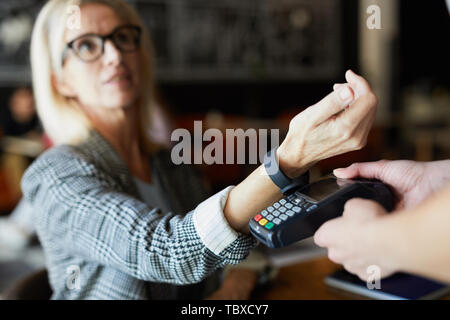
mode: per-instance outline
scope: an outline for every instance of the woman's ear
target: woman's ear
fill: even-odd
[[[51,76],[51,80],[52,84],[56,90],[59,94],[68,98],[73,98],[76,96],[75,92],[71,86],[64,80],[62,76],[59,76],[52,72]]]

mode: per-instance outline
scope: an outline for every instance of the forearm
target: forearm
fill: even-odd
[[[198,282],[216,269],[228,264],[237,264],[244,259],[255,242],[251,237],[234,234],[226,223],[218,223],[218,217],[223,219],[222,209],[227,195],[225,190],[203,201],[192,211],[183,217],[172,213],[162,214],[160,210],[149,207],[146,203],[123,191],[113,180],[94,165],[77,154],[62,147],[56,147],[40,156],[28,169],[22,180],[23,195],[35,209],[35,225],[44,248],[61,248],[70,255],[119,270],[141,280],[183,284]],[[203,220],[206,225],[199,225]]]
[[[439,160],[441,161],[425,162],[425,171],[424,178],[426,182],[430,188],[430,192],[435,192],[437,191],[450,182],[450,160]]]
[[[450,184],[426,200],[420,205],[413,209],[388,216],[380,225],[379,231],[380,241],[385,244],[383,250],[398,270],[419,274],[444,281],[450,282],[450,212]]]
[[[264,165],[260,165],[257,169],[250,174],[247,178],[231,190],[224,208],[224,215],[231,227],[236,230],[244,233],[248,233],[248,223],[251,218],[263,209],[277,201],[282,197],[280,190],[273,182],[267,174],[265,170]]]

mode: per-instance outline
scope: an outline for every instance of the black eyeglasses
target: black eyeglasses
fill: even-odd
[[[82,35],[67,43],[62,55],[62,65],[64,63],[68,50],[72,50],[78,58],[85,62],[93,62],[103,55],[104,51],[104,45],[106,40],[109,39],[113,42],[117,49],[123,52],[131,52],[135,51],[139,48],[141,39],[141,33],[142,31],[140,27],[131,25],[126,25],[115,28],[110,34],[102,36],[97,34],[88,34]]]

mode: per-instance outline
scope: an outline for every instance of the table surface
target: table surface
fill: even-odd
[[[252,297],[253,299],[274,300],[348,300],[360,299],[363,300],[369,299],[358,295],[335,289],[329,287],[324,283],[324,279],[335,271],[341,267],[335,264],[326,257],[321,257],[313,260],[293,265],[280,268],[278,275],[271,285],[267,288],[256,292]],[[443,299],[450,300],[450,295],[446,295]]]

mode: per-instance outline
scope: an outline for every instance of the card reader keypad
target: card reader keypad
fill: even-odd
[[[254,217],[254,220],[264,227],[269,230],[285,221],[294,216],[300,214],[307,213],[316,208],[317,208],[317,205],[295,194],[292,194],[285,198],[284,198],[270,206]]]

